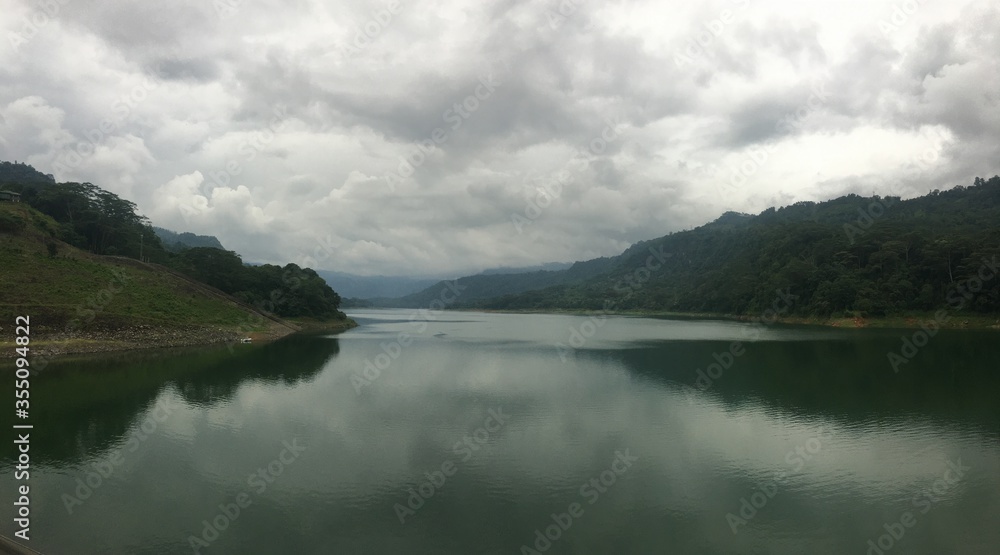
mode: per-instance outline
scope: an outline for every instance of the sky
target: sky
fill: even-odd
[[[846,194],[916,196],[1000,174],[1000,6],[991,1],[758,1],[673,2],[660,0],[454,1],[175,0],[164,2],[65,0],[0,0],[0,159],[26,162],[62,181],[89,181],[132,201],[157,226],[215,236],[246,261],[299,264],[362,275],[460,276],[488,268],[571,261],[618,254],[632,243],[703,225],[730,210],[749,213],[802,201],[822,201]]]

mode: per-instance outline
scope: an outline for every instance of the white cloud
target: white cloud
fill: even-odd
[[[41,96],[25,96],[9,102],[2,110],[0,124],[0,144],[7,156],[18,157],[22,160],[50,155],[55,150],[72,140],[72,135],[62,128],[64,113],[61,109],[51,106]]]
[[[728,0],[698,4],[641,0],[582,4],[554,29],[546,13],[559,4],[445,0],[405,3],[387,18],[379,2],[245,2],[225,18],[205,2],[187,1],[164,7],[117,0],[68,2],[16,50],[0,47],[0,158],[25,160],[62,180],[90,181],[129,198],[159,226],[214,235],[249,260],[281,263],[299,259],[323,243],[335,251],[322,266],[362,274],[460,274],[491,266],[514,266],[615,254],[630,243],[707,222],[726,210],[759,211],[774,203],[820,200],[849,191],[914,194],[971,182],[972,177],[993,175],[1000,148],[999,10],[986,0],[925,4],[912,13],[895,14],[898,2],[851,0],[818,3]],[[511,222],[539,185],[569,167],[574,176],[561,195],[519,234]],[[446,133],[409,177],[390,189],[384,178],[437,129]],[[446,111],[467,100],[491,71],[501,82],[452,128]],[[1,33],[17,33],[37,5],[26,0],[5,0]],[[766,146],[770,151],[738,191],[724,189],[734,170]],[[622,136],[601,153],[586,152],[609,118],[621,118]],[[110,126],[78,164],[58,166],[106,120]],[[679,67],[675,55],[700,40],[697,56]],[[360,35],[366,44],[345,56],[344,47]],[[818,82],[830,94],[810,103]],[[795,126],[778,122],[799,111]],[[275,127],[275,110],[287,110]]]

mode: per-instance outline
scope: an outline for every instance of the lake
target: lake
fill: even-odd
[[[928,339],[910,331],[754,325],[727,321],[358,309],[351,314],[361,326],[338,336],[296,335],[268,344],[110,355],[55,362],[31,383],[31,546],[47,555],[76,554],[557,554],[668,553],[992,554],[1000,552],[1000,340],[996,332],[943,331]],[[2,455],[2,534],[13,536],[14,452],[9,443]],[[4,379],[0,393],[10,400],[14,380]],[[913,345],[890,364],[889,353],[904,352],[904,335]]]

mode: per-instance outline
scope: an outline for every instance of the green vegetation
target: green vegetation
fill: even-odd
[[[281,267],[273,265],[249,266],[243,264],[239,255],[234,252],[207,247],[198,247],[180,251],[173,261],[174,267],[192,277],[234,296],[242,301],[283,317],[304,317],[321,320],[347,318],[338,309],[341,299],[313,270],[292,264]]]
[[[285,317],[301,317],[316,320],[346,321],[346,315],[339,311],[340,297],[313,270],[290,264],[282,268],[270,265],[245,266],[237,253],[223,250],[215,237],[177,234],[151,226],[149,220],[137,213],[135,204],[89,183],[58,183],[28,165],[3,162],[0,166],[0,188],[21,193],[21,206],[27,205],[36,210],[0,212],[0,234],[22,234],[27,228],[29,218],[34,226],[44,230],[43,236],[36,237],[50,260],[37,263],[35,269],[23,264],[9,279],[27,278],[27,272],[37,271],[47,275],[38,278],[38,287],[27,287],[40,299],[49,297],[64,279],[58,279],[57,272],[76,270],[65,265],[72,264],[59,256],[64,243],[97,255],[119,256],[161,264],[214,287],[259,310]],[[201,311],[196,307],[173,302],[170,295],[154,297],[147,299],[122,298],[117,302],[128,302],[131,317],[159,319],[169,312],[184,321]],[[224,311],[218,315],[201,314],[209,324],[231,317]],[[165,232],[171,241],[169,251],[158,237]],[[90,291],[94,285],[83,278],[79,286]],[[3,293],[0,302],[14,304],[8,297],[13,293]],[[192,248],[176,248],[178,243],[184,246],[203,245]],[[84,264],[79,257],[73,257],[77,264]],[[91,262],[100,265],[107,262]]]
[[[8,190],[8,185],[14,184],[19,185],[34,183],[42,183],[44,184],[55,183],[54,176],[43,174],[39,172],[33,167],[27,164],[15,162],[0,161],[0,189],[4,190]]]
[[[1000,254],[1000,176],[987,180],[976,178],[975,184],[904,201],[897,198],[848,196],[821,203],[803,202],[755,215],[727,213],[714,222],[695,229],[636,244],[613,260],[611,270],[585,280],[486,300],[460,298],[453,306],[510,310],[569,309],[701,313],[757,316],[774,304],[779,289],[796,296],[786,316],[805,318],[882,317],[932,312],[941,309],[958,310],[983,315],[1000,313],[1000,278],[996,264]],[[661,264],[643,271],[654,252],[666,259]]]
[[[452,283],[443,281],[416,293],[397,299],[368,299],[369,306],[414,307],[429,307],[433,301],[441,302],[443,292],[446,299],[452,298],[450,291],[459,291],[453,306],[477,307],[477,303],[503,295],[509,295],[546,288],[551,286],[581,283],[591,278],[603,275],[612,270],[617,262],[617,258],[599,258],[590,261],[578,262],[565,270],[551,271],[542,270],[529,272],[506,274],[482,274],[459,278]],[[366,303],[355,299],[351,306],[362,306]]]
[[[337,339],[318,340],[296,334],[274,342],[237,345],[230,349],[224,346],[211,347],[160,349],[103,355],[99,357],[68,355],[47,366],[46,373],[54,378],[32,382],[32,397],[47,409],[31,413],[35,427],[50,426],[51,434],[34,455],[41,461],[49,461],[86,452],[93,456],[93,450],[109,450],[122,445],[121,440],[134,425],[136,414],[148,410],[165,389],[174,389],[189,403],[203,403],[231,398],[246,381],[291,385],[312,379],[323,367],[326,361],[340,352]],[[0,394],[13,395],[13,379],[0,384]],[[0,360],[0,368],[14,365]]]
[[[0,222],[14,222],[15,232],[2,232],[0,243],[0,267],[13,270],[0,272],[0,322],[13,322],[16,315],[30,315],[39,328],[62,332],[73,321],[78,328],[116,328],[136,323],[168,327],[207,326],[235,328],[249,321],[252,315],[236,303],[205,293],[172,275],[136,261],[95,256],[56,240],[60,227],[55,221],[24,204],[0,203]],[[57,255],[51,255],[47,245],[57,245]]]
[[[163,247],[146,218],[137,214],[135,204],[89,183],[46,183],[37,181],[32,183],[4,185],[10,190],[21,193],[21,202],[31,206],[58,222],[58,239],[78,248],[98,254],[123,256],[139,259],[141,254],[143,259],[161,263],[168,262],[169,254]]]

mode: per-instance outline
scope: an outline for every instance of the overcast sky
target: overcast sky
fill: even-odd
[[[175,0],[164,2],[112,0],[0,0],[0,159],[25,161],[63,181],[89,181],[135,202],[156,226],[216,236],[248,261],[313,263],[314,267],[361,274],[460,275],[495,266],[520,266],[617,254],[634,242],[701,225],[729,210],[754,213],[773,205],[832,198],[850,192],[913,196],[1000,173],[1000,11],[994,1],[763,1],[671,2],[652,0],[453,1]]]

